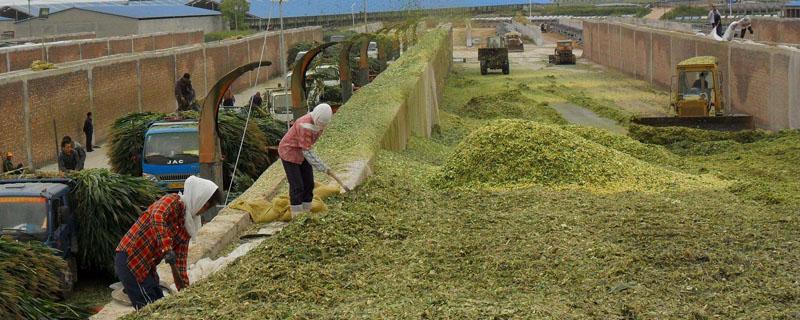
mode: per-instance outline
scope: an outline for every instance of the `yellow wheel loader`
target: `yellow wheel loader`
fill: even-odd
[[[726,113],[724,99],[721,86],[722,78],[719,71],[717,58],[712,56],[699,56],[684,60],[676,66],[676,72],[671,81],[671,105],[677,116],[669,117],[648,117],[632,119],[634,123],[645,125],[661,127],[668,126],[679,126],[710,130],[733,131],[753,129],[753,117],[745,114],[734,114]]]

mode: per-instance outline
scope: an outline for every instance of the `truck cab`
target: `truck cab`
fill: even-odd
[[[266,96],[267,106],[272,117],[277,120],[285,123],[294,119],[290,90],[283,88],[275,88],[271,89],[267,89]]]
[[[163,190],[169,192],[178,192],[183,190],[185,180],[192,175],[199,175],[199,150],[198,121],[161,121],[151,124],[145,134],[142,160],[143,176],[154,182]]]
[[[69,205],[70,179],[26,179],[24,180],[0,180],[0,229],[0,236],[9,237],[18,241],[37,241],[57,250],[55,254],[66,260],[68,268],[64,270],[62,282],[62,291],[66,294],[72,290],[77,279],[77,265],[76,254],[78,250],[76,221]]]

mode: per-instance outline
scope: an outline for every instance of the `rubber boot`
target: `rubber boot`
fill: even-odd
[[[302,208],[304,212],[311,212],[312,203],[310,202],[303,202],[302,204]]]
[[[292,218],[293,221],[297,216],[303,212],[304,212],[303,207],[303,205],[291,205],[290,207]]]

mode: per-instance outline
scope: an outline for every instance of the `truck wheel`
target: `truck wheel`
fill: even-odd
[[[66,260],[66,268],[67,269],[63,270],[61,282],[61,297],[65,299],[71,296],[78,279],[78,271],[76,259],[74,256]]]
[[[486,75],[487,73],[487,67],[485,62],[483,61],[481,61],[480,64],[481,75]]]
[[[502,70],[503,72],[503,74],[509,74],[509,63],[506,62],[503,66]]]

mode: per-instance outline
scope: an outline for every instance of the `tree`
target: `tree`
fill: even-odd
[[[231,30],[244,30],[248,28],[248,27],[245,21],[246,15],[249,11],[250,3],[246,0],[223,0],[220,5],[220,9],[226,20],[229,24]]]

